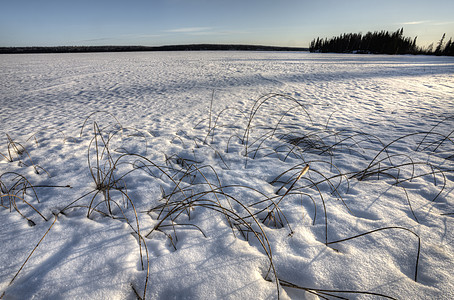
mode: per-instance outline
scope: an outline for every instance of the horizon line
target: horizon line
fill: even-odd
[[[204,43],[196,44],[173,44],[157,46],[129,45],[108,45],[88,46],[82,45],[60,46],[0,46],[0,54],[39,53],[70,53],[74,52],[78,53],[87,52],[115,52],[148,51],[189,51],[212,50],[247,50],[252,51],[256,50],[269,51],[275,50],[276,51],[308,51],[309,47],[278,46],[266,45],[244,44],[228,44]]]

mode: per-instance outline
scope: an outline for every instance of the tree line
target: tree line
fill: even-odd
[[[286,47],[272,46],[250,45],[224,44],[189,44],[187,45],[148,46],[72,46],[38,47],[0,47],[0,54],[16,54],[39,53],[76,53],[99,52],[126,52],[149,51],[227,51],[231,50],[244,51],[307,51],[307,48]]]
[[[394,32],[382,31],[368,32],[364,35],[360,33],[349,33],[328,39],[322,39],[318,37],[310,42],[309,52],[320,52],[325,53],[329,52],[338,53],[360,53],[383,54],[416,54],[439,55],[445,55],[454,56],[454,43],[451,38],[444,44],[445,33],[435,48],[433,43],[427,47],[420,47],[416,45],[417,37],[411,38],[403,36],[403,27]]]

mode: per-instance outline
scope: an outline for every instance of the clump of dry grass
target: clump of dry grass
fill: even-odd
[[[27,167],[28,166],[30,166],[24,162],[22,158],[25,154],[27,158],[28,157],[31,166],[33,167],[36,174],[40,174],[40,170],[46,173],[50,178],[50,175],[45,169],[38,165],[34,163],[32,158],[31,156],[25,147],[20,143],[15,141],[7,134],[6,134],[8,142],[7,143],[7,150],[6,154],[4,154],[0,152],[0,154],[5,160],[9,162],[13,162],[16,159],[18,159],[19,165]]]
[[[27,190],[32,192],[30,195],[33,201],[39,202],[37,194],[34,187],[27,178],[22,175],[15,172],[7,172],[0,175],[0,196],[1,206],[12,211],[13,209],[18,213],[25,219],[27,220],[30,226],[34,226],[36,223],[32,219],[22,212],[21,206],[17,202],[19,201],[27,206],[22,208],[24,209],[27,207],[32,209],[32,211],[39,215],[43,220],[48,221],[45,217],[31,202],[26,200],[27,196]]]

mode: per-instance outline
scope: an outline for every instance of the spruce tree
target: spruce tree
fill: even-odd
[[[444,40],[446,33],[444,33],[437,46],[435,52],[436,55],[441,55],[442,53],[443,40]]]

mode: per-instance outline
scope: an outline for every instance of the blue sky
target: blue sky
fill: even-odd
[[[404,26],[404,36],[417,37],[418,45],[427,45],[440,39],[443,33],[454,38],[454,0],[395,0],[391,1],[385,0],[324,0],[320,1],[292,0],[191,0],[153,0],[149,1],[135,0],[122,1],[112,0],[14,0],[0,0],[0,46],[44,46],[67,45],[142,45],[153,46],[170,44],[211,43],[257,44],[307,47],[314,37],[330,37],[349,32],[363,32],[381,30],[394,31]]]

